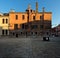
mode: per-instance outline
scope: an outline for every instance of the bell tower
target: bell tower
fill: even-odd
[[[36,2],[36,12],[38,12],[38,2]]]
[[[36,6],[35,17],[35,21],[37,19],[38,7],[38,2],[36,0]]]
[[[31,9],[31,5],[29,3],[28,8],[29,11]]]

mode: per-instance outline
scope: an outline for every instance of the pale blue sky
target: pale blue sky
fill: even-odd
[[[35,9],[35,4],[36,0],[0,0],[0,12],[5,13],[10,11],[10,9],[15,9],[16,12],[24,12],[27,8],[29,3],[30,5],[31,3],[31,7],[34,11]],[[42,7],[45,7],[45,11],[52,12],[52,25],[55,26],[58,24],[60,24],[60,0],[37,0],[38,2],[39,7],[38,5],[39,9],[38,8],[39,12],[42,11]]]

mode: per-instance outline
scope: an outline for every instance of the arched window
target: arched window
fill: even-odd
[[[22,17],[23,21],[25,18],[25,16],[23,14]]]
[[[8,19],[6,19],[6,23],[8,23]]]
[[[16,20],[18,20],[18,15],[16,15]]]
[[[2,19],[2,23],[4,24],[4,19]]]
[[[35,16],[33,16],[33,20],[35,20]]]

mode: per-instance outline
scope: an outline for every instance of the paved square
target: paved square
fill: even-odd
[[[27,37],[23,38],[14,38],[2,37],[4,38],[0,38],[0,58],[60,58],[60,37],[50,37],[50,41],[44,41],[43,42],[42,37],[31,37],[25,38]]]

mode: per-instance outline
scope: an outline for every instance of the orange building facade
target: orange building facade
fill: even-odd
[[[12,33],[12,34],[15,34],[16,32],[18,33],[21,32],[21,33],[26,33],[27,34],[28,30],[30,30],[32,32],[38,33],[42,31],[46,31],[46,30],[49,30],[50,31],[51,28],[52,12],[45,12],[43,7],[43,9],[42,12],[38,12],[38,3],[36,3],[36,10],[33,10],[30,8],[30,4],[25,12],[15,12],[15,11],[10,11],[10,13],[9,13],[9,18],[10,20],[9,20],[9,30],[10,30],[10,34]],[[19,32],[16,31],[19,31]],[[14,32],[15,32],[15,33]]]

